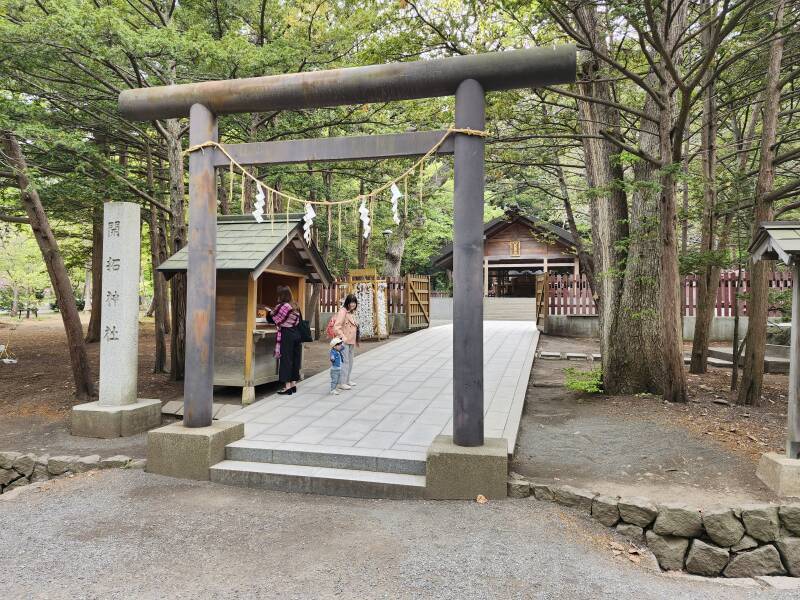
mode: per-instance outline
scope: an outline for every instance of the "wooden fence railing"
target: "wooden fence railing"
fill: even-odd
[[[742,271],[741,289],[737,289],[738,285],[737,271],[727,271],[720,274],[720,280],[716,300],[716,316],[734,316],[736,294],[747,294],[750,290],[749,272]],[[684,313],[687,317],[696,315],[697,307],[697,292],[698,276],[690,275],[684,278],[683,293]],[[792,282],[791,271],[772,271],[768,277],[768,286],[771,291],[779,292],[792,288]],[[739,304],[740,315],[748,316],[747,299],[740,299]],[[769,317],[779,317],[782,313],[776,307],[770,306]]]
[[[583,274],[577,283],[573,275],[551,275],[549,282],[549,315],[597,315],[597,310],[587,281]],[[749,272],[743,271],[740,289],[737,271],[726,271],[721,273],[716,299],[715,314],[721,317],[734,316],[737,294],[745,294],[749,292]],[[697,316],[698,275],[688,275],[684,277],[681,291],[684,316]],[[768,283],[770,290],[783,291],[792,287],[791,272],[775,271],[769,274]],[[747,316],[747,299],[739,299],[739,315]],[[769,316],[774,317],[780,316],[782,312],[771,306]]]
[[[597,309],[587,279],[582,274],[578,281],[573,275],[562,275],[550,274],[548,284],[548,294],[547,303],[549,315],[566,315],[597,316]],[[721,273],[716,300],[716,316],[725,317],[733,317],[737,294],[746,294],[750,291],[749,273],[743,270],[740,290],[736,271],[726,271]],[[681,291],[684,316],[697,316],[697,295],[698,275],[688,275],[684,277]],[[775,271],[769,274],[768,283],[770,290],[778,292],[791,289],[792,285],[791,271]],[[748,316],[747,299],[739,299],[739,315]],[[774,317],[782,316],[776,306],[770,306],[769,316]],[[442,292],[432,292],[432,296],[439,297]]]
[[[409,279],[416,285],[418,294],[426,296],[423,302],[425,311],[429,310],[428,306],[427,289],[430,285],[429,276],[411,275],[404,277],[393,277],[385,278],[388,286],[387,292],[388,314],[407,313],[408,295],[408,283]],[[348,284],[346,280],[338,280],[331,286],[322,288],[320,295],[320,312],[331,313],[338,311],[348,291]],[[422,309],[416,299],[412,299],[412,308],[415,312]]]
[[[548,315],[576,315],[593,316],[597,314],[597,310],[587,278],[583,275],[577,281],[573,275],[559,275],[551,274],[549,278],[548,309]]]

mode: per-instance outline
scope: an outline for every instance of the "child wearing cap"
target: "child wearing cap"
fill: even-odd
[[[339,384],[342,370],[342,362],[343,358],[342,354],[343,346],[343,340],[339,337],[334,337],[330,343],[331,348],[330,352],[331,370],[330,368],[331,382],[331,395],[338,395],[341,393],[337,388]]]

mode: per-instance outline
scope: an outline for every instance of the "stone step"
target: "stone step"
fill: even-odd
[[[716,367],[725,368],[731,368],[734,364],[730,361],[721,359],[713,356],[709,356],[707,360],[707,365]],[[691,355],[687,354],[684,354],[684,364],[688,366],[691,362]]]
[[[347,447],[335,449],[328,447],[323,449],[310,445],[263,442],[255,440],[241,439],[226,446],[226,459],[258,463],[273,463],[337,469],[349,469],[410,475],[426,475],[426,454],[419,452],[405,452],[386,450],[363,450]]]
[[[323,495],[369,498],[407,499],[423,498],[425,490],[425,476],[371,471],[244,461],[225,460],[211,467],[210,472],[210,480],[217,483],[295,493],[311,493]]]

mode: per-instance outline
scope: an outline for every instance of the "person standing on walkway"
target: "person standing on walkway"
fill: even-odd
[[[356,384],[351,379],[351,375],[354,359],[354,350],[358,343],[358,326],[356,321],[355,314],[358,304],[357,297],[353,294],[348,294],[342,306],[337,315],[334,324],[334,332],[337,337],[341,338],[344,344],[342,369],[339,386],[340,389],[349,390]]]
[[[284,386],[283,390],[276,392],[281,395],[289,395],[296,392],[296,385],[300,378],[300,368],[302,357],[302,349],[301,336],[297,326],[300,320],[300,313],[298,305],[293,301],[291,289],[286,286],[278,286],[277,291],[278,303],[270,315],[269,320],[276,325],[277,329],[274,355],[279,361],[279,380]]]
[[[338,337],[334,337],[330,343],[331,349],[329,354],[331,365],[330,373],[331,377],[331,384],[330,395],[339,395],[338,385],[339,385],[341,376],[343,359],[342,354],[344,347],[342,339]]]

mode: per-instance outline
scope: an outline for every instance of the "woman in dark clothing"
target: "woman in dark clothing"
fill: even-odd
[[[290,288],[286,286],[278,286],[277,291],[278,303],[270,315],[270,319],[277,327],[275,357],[279,359],[279,381],[284,384],[284,389],[276,393],[283,395],[288,395],[296,392],[296,385],[300,378],[300,367],[302,355],[302,348],[301,337],[297,326],[300,320],[300,312],[298,306],[293,300]]]

